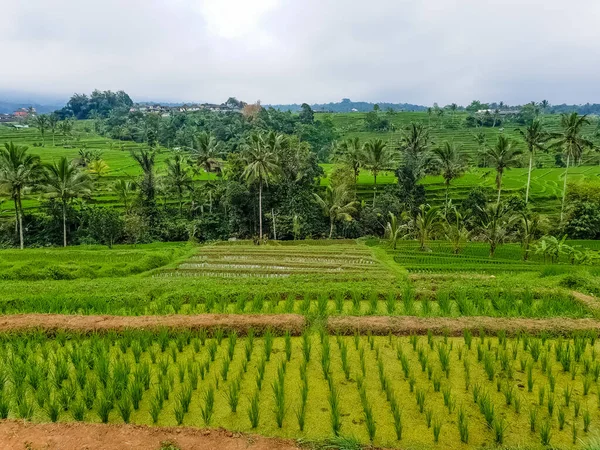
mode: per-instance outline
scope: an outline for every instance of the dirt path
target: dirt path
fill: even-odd
[[[155,329],[162,327],[167,327],[173,329],[197,329],[201,328],[210,329],[222,328],[229,330],[234,330],[243,335],[250,327],[259,333],[268,328],[279,332],[288,331],[294,335],[299,335],[305,327],[305,320],[303,316],[294,314],[265,314],[247,315],[225,314],[178,315],[158,316],[125,316],[91,315],[30,314],[0,315],[0,331],[11,331],[33,329],[43,329],[50,332],[58,330],[81,331],[95,331],[122,330],[130,328]]]
[[[482,327],[486,333],[494,334],[503,329],[509,335],[513,335],[518,331],[526,331],[530,333],[538,333],[544,331],[552,332],[554,334],[567,334],[573,331],[586,330],[600,331],[600,321],[593,319],[570,319],[562,318],[540,319],[510,318],[476,317],[444,318],[396,317],[373,316],[369,317],[331,317],[328,322],[328,330],[332,333],[352,334],[356,331],[363,332],[370,332],[377,335],[386,335],[390,333],[398,335],[425,334],[430,330],[434,334],[442,334],[447,333],[451,336],[460,336],[466,328],[477,334]]]
[[[585,306],[591,310],[596,312],[600,312],[600,303],[597,298],[593,297],[594,296],[587,295],[577,291],[571,291],[571,295]]]
[[[217,314],[154,316],[93,316],[46,314],[0,315],[0,331],[12,331],[42,329],[51,334],[59,330],[86,332],[131,329],[131,328],[154,329],[165,327],[172,329],[214,329],[235,330],[240,334],[245,334],[250,327],[260,334],[268,328],[280,333],[288,330],[293,335],[300,335],[307,324],[304,316],[293,314],[251,315]],[[385,316],[335,316],[328,319],[327,324],[328,330],[332,333],[352,334],[356,331],[384,335],[391,333],[399,335],[418,334],[425,334],[430,330],[435,334],[462,335],[464,329],[469,329],[476,333],[482,328],[491,335],[501,330],[513,334],[520,330],[536,333],[547,331],[557,334],[565,334],[579,330],[594,330],[600,332],[600,320],[592,319],[572,319],[560,318],[538,319],[513,318],[474,317],[445,318],[441,317]]]
[[[171,442],[181,450],[213,449],[226,450],[295,450],[299,448],[293,441],[228,432],[223,430],[202,430],[184,427],[173,428],[169,427],[154,427],[127,425],[84,424],[80,423],[36,424],[25,422],[8,420],[0,422],[0,450],[123,450],[128,449],[159,450],[162,442]]]

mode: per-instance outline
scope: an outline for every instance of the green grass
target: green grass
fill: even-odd
[[[271,360],[264,361],[266,337],[254,337],[250,356],[244,350],[247,338],[237,338],[226,381],[221,374],[224,361],[230,361],[229,340],[210,337],[203,342],[202,331],[173,335],[142,331],[86,336],[60,333],[53,339],[35,333],[3,335],[0,344],[2,380],[0,400],[11,419],[25,416],[34,421],[73,421],[75,416],[86,421],[171,426],[218,426],[229,430],[320,442],[334,437],[333,420],[339,421],[339,436],[388,448],[465,448],[465,432],[459,433],[458,421],[468,428],[468,448],[490,446],[501,437],[504,445],[541,449],[545,423],[550,426],[552,446],[572,448],[572,422],[583,440],[599,431],[597,386],[600,363],[596,360],[599,348],[596,339],[579,335],[569,339],[533,338],[523,334],[517,338],[473,337],[470,349],[464,338],[390,337],[332,337],[321,341],[316,333],[308,336],[318,355],[306,363],[301,350],[303,338],[291,338],[291,357],[287,361],[284,337],[274,337]],[[294,412],[305,402],[305,414],[302,432]],[[347,381],[342,370],[342,347],[351,374]],[[530,393],[523,381],[530,369],[533,388]],[[236,408],[231,408],[231,391],[239,390]],[[530,431],[530,411],[535,411],[536,431]],[[557,419],[559,409],[567,424],[561,431]],[[401,430],[399,441],[394,413],[400,416]],[[328,356],[326,369],[319,354],[325,351]],[[586,379],[592,383],[586,395],[582,389]],[[216,346],[214,362],[207,349]],[[544,388],[545,394],[539,406],[539,388]],[[336,415],[332,414],[331,395],[335,399]],[[303,394],[303,379],[308,380],[308,391]],[[262,372],[261,383],[258,387],[255,376]],[[442,427],[435,445],[435,429]],[[362,364],[379,370],[361,370]]]
[[[161,267],[190,252],[192,247],[187,244],[171,243],[155,243],[134,246],[122,245],[115,246],[110,250],[103,246],[89,246],[43,249],[1,250],[0,269],[0,280],[55,280],[85,278],[118,277],[133,275]]]

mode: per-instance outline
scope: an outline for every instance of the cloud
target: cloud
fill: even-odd
[[[465,104],[474,99],[515,103],[546,99],[553,103],[579,103],[600,101],[600,86],[594,81],[600,67],[596,49],[600,34],[594,19],[600,16],[600,2],[593,0],[573,0],[567,4],[558,0],[485,0],[432,0],[421,2],[402,0],[348,1],[320,0],[84,0],[30,0],[6,3],[2,9],[4,29],[0,37],[4,66],[0,73],[0,88],[67,96],[74,92],[88,92],[94,89],[124,89],[136,99],[221,102],[232,95],[250,102],[259,98],[266,103],[337,101],[343,97],[359,100],[446,104],[453,102]]]

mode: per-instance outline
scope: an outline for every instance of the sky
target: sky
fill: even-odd
[[[86,0],[5,0],[0,7],[2,17],[0,93],[27,93],[65,99],[75,92],[88,93],[95,89],[125,90],[136,101],[224,102],[231,95],[248,102],[261,100],[263,104],[336,102],[346,97],[356,101],[416,103],[424,105],[457,103],[465,105],[475,99],[516,104],[546,99],[553,104],[599,102],[600,42],[600,0],[371,0]]]

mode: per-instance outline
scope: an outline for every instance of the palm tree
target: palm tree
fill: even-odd
[[[329,239],[332,238],[335,223],[339,221],[352,221],[352,215],[356,212],[359,202],[350,198],[350,192],[346,185],[341,184],[337,186],[328,185],[326,189],[324,197],[322,197],[315,193],[315,199],[322,210],[324,216],[329,217],[330,225]]]
[[[381,139],[372,139],[374,140],[367,141],[364,146],[364,152],[365,160],[364,164],[365,168],[371,172],[374,178],[374,187],[373,206],[375,206],[375,201],[377,189],[377,176],[380,172],[390,168],[395,158],[390,147]]]
[[[458,254],[464,247],[468,241],[471,233],[465,226],[465,221],[461,213],[454,207],[452,207],[452,212],[454,216],[452,219],[446,214],[446,221],[444,225],[444,236],[451,242],[454,254]]]
[[[156,152],[150,149],[143,149],[136,151],[131,151],[131,154],[134,159],[139,165],[143,172],[143,178],[140,187],[142,195],[142,204],[145,206],[150,208],[154,206],[156,191],[156,183],[154,171]]]
[[[452,123],[454,123],[454,119],[458,106],[456,103],[452,103],[449,108],[452,114]]]
[[[446,141],[441,147],[433,149],[434,161],[444,179],[444,183],[446,188],[445,197],[445,203],[448,204],[448,197],[450,184],[452,180],[461,177],[464,173],[466,169],[466,166],[463,155],[459,147]]]
[[[15,211],[15,218],[16,230],[19,236],[20,248],[24,248],[22,195],[24,190],[32,187],[39,179],[42,173],[42,168],[39,156],[33,155],[27,153],[27,147],[16,145],[12,142],[4,144],[4,148],[0,150],[0,186],[9,192],[14,203]]]
[[[484,209],[480,209],[482,216],[480,227],[481,234],[490,245],[489,254],[490,258],[494,257],[497,246],[505,242],[509,235],[511,229],[518,217],[512,213],[512,211],[506,203],[501,204],[491,205]]]
[[[432,233],[434,232],[438,225],[440,216],[438,207],[432,207],[428,205],[421,205],[419,208],[419,212],[415,220],[415,229],[420,245],[420,250],[423,251],[426,249],[426,243]]]
[[[46,115],[38,115],[33,118],[33,122],[35,126],[39,129],[42,139],[42,146],[45,146],[45,133],[48,126],[49,125],[48,118]]]
[[[545,145],[551,137],[544,129],[542,122],[538,119],[534,119],[529,126],[526,127],[525,131],[518,129],[516,130],[521,136],[527,147],[529,154],[529,164],[525,203],[527,204],[529,195],[531,176],[534,157],[536,150],[546,151]]]
[[[243,171],[242,176],[248,184],[253,184],[257,182],[259,186],[259,234],[261,240],[263,238],[262,221],[262,195],[263,185],[268,186],[269,181],[280,173],[279,156],[279,151],[285,140],[284,135],[276,135],[273,131],[265,137],[259,134],[253,134],[250,139],[250,143],[247,147],[245,157],[246,166]]]
[[[485,153],[487,146],[485,133],[481,131],[477,132],[479,133],[472,134],[477,144],[478,148],[478,157],[482,157],[482,167],[486,167],[486,160]]]
[[[52,145],[55,146],[55,135],[58,127],[59,119],[57,115],[58,114],[53,113],[48,116],[48,127],[51,132],[52,136]]]
[[[490,160],[497,173],[495,182],[498,190],[497,204],[499,206],[502,186],[502,178],[505,170],[518,165],[520,156],[522,151],[515,148],[510,140],[505,135],[499,135],[496,145],[493,147],[486,149],[485,153],[486,157]]]
[[[419,155],[427,153],[430,142],[429,130],[422,124],[418,123],[411,123],[402,135],[400,142],[400,147],[408,158],[416,159]]]
[[[397,240],[401,239],[405,235],[406,225],[401,224],[396,215],[391,212],[389,214],[389,221],[386,223],[385,228],[384,236],[388,239],[390,245],[395,251],[397,246]]]
[[[46,174],[44,182],[44,190],[48,193],[49,197],[54,198],[59,200],[62,206],[63,224],[63,246],[67,247],[67,236],[66,213],[68,204],[73,198],[90,195],[92,187],[92,181],[89,174],[81,170],[74,162],[70,162],[63,156],[59,161],[45,166],[46,170]]]
[[[219,143],[214,136],[206,132],[202,132],[194,138],[194,146],[192,152],[196,165],[208,173],[221,171],[221,164],[219,148]]]
[[[70,137],[74,126],[73,121],[69,119],[65,119],[65,120],[59,122],[58,127],[59,132],[61,133],[63,137],[63,141],[68,143]]]
[[[537,213],[532,213],[527,206],[523,211],[520,212],[522,231],[521,238],[522,246],[524,251],[522,260],[527,261],[529,257],[531,243],[535,240],[536,236],[540,231],[540,226],[543,218]]]
[[[181,216],[182,212],[183,200],[184,194],[186,190],[188,191],[192,189],[193,182],[190,168],[186,160],[181,153],[176,152],[172,159],[167,159],[166,163],[167,169],[167,179],[171,187],[176,192],[179,204],[179,215]]]
[[[334,159],[348,167],[353,171],[356,185],[358,182],[358,177],[361,169],[365,162],[365,154],[364,147],[361,145],[359,137],[350,138],[338,144],[335,149]]]
[[[581,136],[583,126],[590,123],[586,115],[582,116],[575,112],[568,114],[562,113],[560,123],[562,130],[558,140],[554,145],[562,149],[563,153],[566,157],[566,167],[564,176],[563,193],[562,197],[561,214],[560,219],[562,224],[564,214],[564,209],[567,187],[568,170],[572,159],[575,163],[580,160],[585,148],[592,147],[593,143]]]
[[[116,182],[112,185],[112,190],[116,192],[120,200],[124,204],[126,214],[129,214],[130,211],[132,198],[131,197],[135,189],[135,183],[125,180],[121,179]]]
[[[102,159],[93,159],[88,165],[88,169],[89,173],[95,176],[99,179],[107,174],[109,170],[108,164]]]

